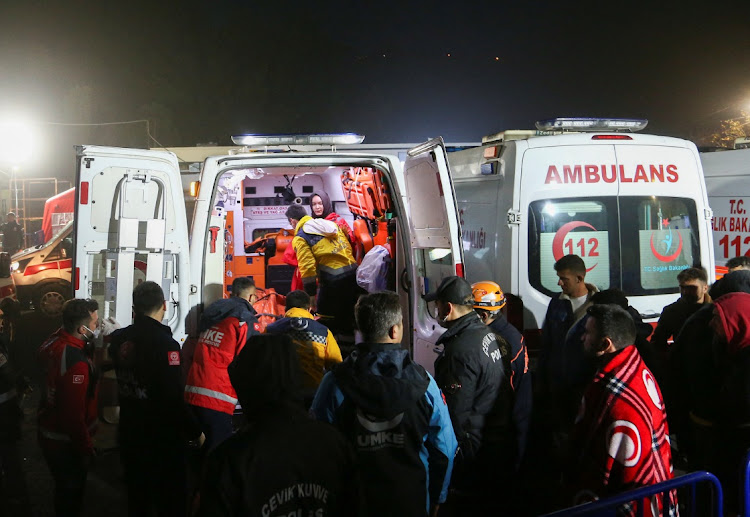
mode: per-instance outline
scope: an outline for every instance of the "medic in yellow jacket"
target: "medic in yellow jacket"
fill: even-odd
[[[292,242],[297,258],[304,289],[309,295],[316,295],[316,279],[320,279],[321,284],[337,280],[338,278],[356,271],[357,266],[348,238],[336,223],[323,219],[314,219],[305,214],[296,225],[295,236]]]
[[[334,365],[342,362],[342,356],[337,342],[330,330],[321,323],[315,320],[310,312],[304,308],[294,307],[286,311],[284,318],[267,326],[266,333],[275,334],[288,334],[297,346],[298,355],[303,375],[303,388],[313,396],[321,381],[326,369],[331,369]]]

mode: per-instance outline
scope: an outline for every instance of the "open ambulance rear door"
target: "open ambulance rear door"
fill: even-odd
[[[435,342],[444,331],[421,296],[435,291],[443,278],[452,275],[463,276],[463,253],[455,194],[449,171],[445,149],[442,138],[436,138],[408,151],[403,170],[403,182],[399,184],[408,222],[409,240],[411,249],[410,260],[407,264],[409,279],[413,279],[410,294],[411,299],[413,356],[416,361],[432,372],[435,356]],[[402,274],[401,284],[407,283]]]
[[[183,344],[185,321],[190,304],[188,232],[178,162],[173,153],[134,149],[82,146],[77,149],[76,205],[75,210],[74,294],[79,298],[92,298],[98,301],[100,318],[114,317],[121,326],[132,324],[132,292],[135,285],[149,279],[162,286],[168,306],[164,323],[170,326],[176,339]]]

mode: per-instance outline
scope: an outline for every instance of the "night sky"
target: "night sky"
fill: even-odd
[[[87,143],[128,146],[158,146],[147,138],[144,123],[109,126],[51,126],[46,122],[91,123],[149,119],[152,135],[165,147],[212,142],[228,146],[230,135],[244,132],[279,133],[358,131],[366,135],[365,143],[421,141],[440,134],[448,141],[479,141],[483,135],[506,129],[531,129],[535,120],[556,116],[609,116],[649,118],[648,132],[698,139],[717,119],[738,116],[740,107],[750,111],[750,11],[746,2],[576,2],[572,1],[460,2],[248,2],[224,0],[158,3],[132,0],[120,2],[0,2],[0,113],[21,113],[40,123],[40,146],[57,157],[42,156],[27,169],[42,176],[54,159],[72,169],[72,144]]]

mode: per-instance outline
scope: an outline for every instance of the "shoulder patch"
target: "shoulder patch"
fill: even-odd
[[[72,383],[75,384],[83,384],[84,380],[84,375],[73,375],[72,378]]]
[[[180,355],[178,351],[168,351],[168,362],[170,366],[180,365]]]
[[[258,332],[261,332],[261,327],[260,323],[256,322],[254,323],[253,324],[254,330]]]

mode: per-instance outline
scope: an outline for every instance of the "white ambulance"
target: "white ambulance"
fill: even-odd
[[[681,139],[632,133],[645,127],[646,121],[627,119],[569,119],[538,121],[536,130],[508,131],[485,137],[481,147],[448,154],[457,194],[462,228],[467,277],[471,281],[494,280],[511,296],[509,319],[525,332],[530,349],[536,347],[550,297],[560,293],[553,264],[565,254],[579,254],[587,265],[586,281],[595,284],[601,290],[613,287],[621,288],[646,321],[655,323],[664,307],[678,297],[677,273],[698,264],[711,271],[714,263],[710,227],[711,215],[696,145]]]
[[[714,253],[716,261],[716,274],[718,278],[726,273],[726,261],[731,258],[743,255],[750,256],[750,173],[750,149],[735,150],[701,153],[701,159],[704,171],[709,203],[713,211],[712,225]]]
[[[292,202],[306,206],[313,192],[323,190],[329,195],[335,211],[351,223],[364,252],[379,242],[391,249],[387,285],[401,296],[405,319],[405,342],[418,362],[431,370],[435,356],[434,343],[442,332],[421,296],[435,289],[444,276],[463,272],[463,253],[454,194],[442,138],[434,139],[408,151],[402,164],[398,156],[360,152],[335,152],[330,146],[361,142],[362,136],[344,135],[236,136],[235,144],[246,147],[248,152],[207,158],[202,167],[200,187],[192,218],[192,227],[188,231],[178,160],[173,152],[87,146],[77,148],[74,278],[75,297],[94,297],[100,304],[100,317],[113,317],[122,325],[130,324],[135,261],[146,263],[145,277],[162,285],[169,303],[165,320],[180,343],[196,333],[197,322],[203,308],[225,295],[235,276],[252,276],[260,288],[288,289],[290,272],[280,260],[279,253],[290,243],[292,230],[283,214]],[[326,152],[295,152],[295,145],[329,146]],[[252,244],[259,239],[270,239],[260,254]],[[288,152],[263,152],[271,145],[284,146]]]

